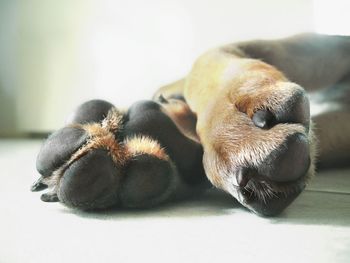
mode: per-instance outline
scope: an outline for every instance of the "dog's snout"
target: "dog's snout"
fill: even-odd
[[[307,171],[310,165],[310,149],[308,141],[306,136],[302,134],[298,133],[292,135],[287,138],[285,143],[281,147],[270,154],[263,163],[258,169],[258,173],[268,178],[273,181],[278,182],[287,182],[296,180],[306,174]]]

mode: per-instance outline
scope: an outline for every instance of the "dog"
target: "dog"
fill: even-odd
[[[188,75],[175,83],[160,88],[151,100],[137,102],[123,113],[107,101],[95,100],[84,103],[75,111],[65,127],[52,134],[42,146],[37,159],[37,169],[42,176],[32,185],[32,190],[36,191],[51,187],[52,191],[41,196],[43,201],[60,201],[69,207],[87,210],[105,209],[113,206],[130,207],[151,207],[171,200],[184,198],[212,185],[232,195],[245,207],[258,215],[275,216],[282,212],[304,189],[315,173],[316,165],[319,169],[346,166],[350,159],[350,126],[349,122],[350,80],[350,36],[330,36],[306,33],[279,40],[258,40],[236,43],[210,50],[197,59]]]

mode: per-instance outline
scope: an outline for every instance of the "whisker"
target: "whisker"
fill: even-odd
[[[275,183],[266,181],[256,181],[252,178],[244,188],[248,193],[249,191],[249,199],[253,196],[257,197],[260,200],[265,204],[267,204],[268,200],[268,199],[277,198],[281,197],[282,194],[285,197],[294,192],[298,190],[298,185],[291,186],[289,185],[279,185]]]

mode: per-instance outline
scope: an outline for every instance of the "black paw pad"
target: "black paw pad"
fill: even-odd
[[[67,160],[68,161],[72,154],[82,146],[86,141],[88,137],[87,133],[82,129],[77,128],[73,127],[65,127],[53,133],[45,142],[42,146],[36,160],[36,167],[38,171],[43,177],[47,177],[51,175],[53,171],[54,171],[64,164]]]
[[[106,150],[100,149],[91,151],[76,161],[72,163],[64,173],[59,183],[58,192],[59,199],[68,206],[86,210],[91,209],[97,209],[106,208],[115,205],[118,201],[117,192],[120,186],[120,182],[121,176],[120,171],[116,166],[111,157]]]
[[[160,159],[154,156],[147,154],[142,154],[133,158],[127,166],[125,171],[126,177],[123,182],[120,195],[122,204],[127,207],[146,207],[155,205],[161,203],[164,199],[168,198],[172,191],[171,191],[175,186],[175,179],[176,179],[174,166],[169,161]]]
[[[41,200],[44,202],[59,202],[59,200],[57,194],[53,192],[54,193],[46,193],[41,195]]]
[[[66,121],[67,124],[72,123],[84,124],[88,123],[97,122],[101,122],[107,115],[110,109],[114,107],[113,104],[103,100],[90,100],[80,105],[71,115]]]

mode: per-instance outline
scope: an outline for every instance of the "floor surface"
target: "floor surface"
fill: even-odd
[[[222,193],[211,191],[196,199],[143,211],[113,211],[102,213],[85,213],[72,211],[58,203],[45,203],[40,201],[40,194],[29,192],[30,185],[38,176],[35,170],[35,158],[40,146],[40,140],[0,140],[0,165],[2,169],[0,187],[0,263],[24,262],[28,263],[57,262],[200,262],[350,262],[350,169],[329,171],[318,174],[307,189],[281,216],[274,218],[261,218],[243,208],[229,196]]]

